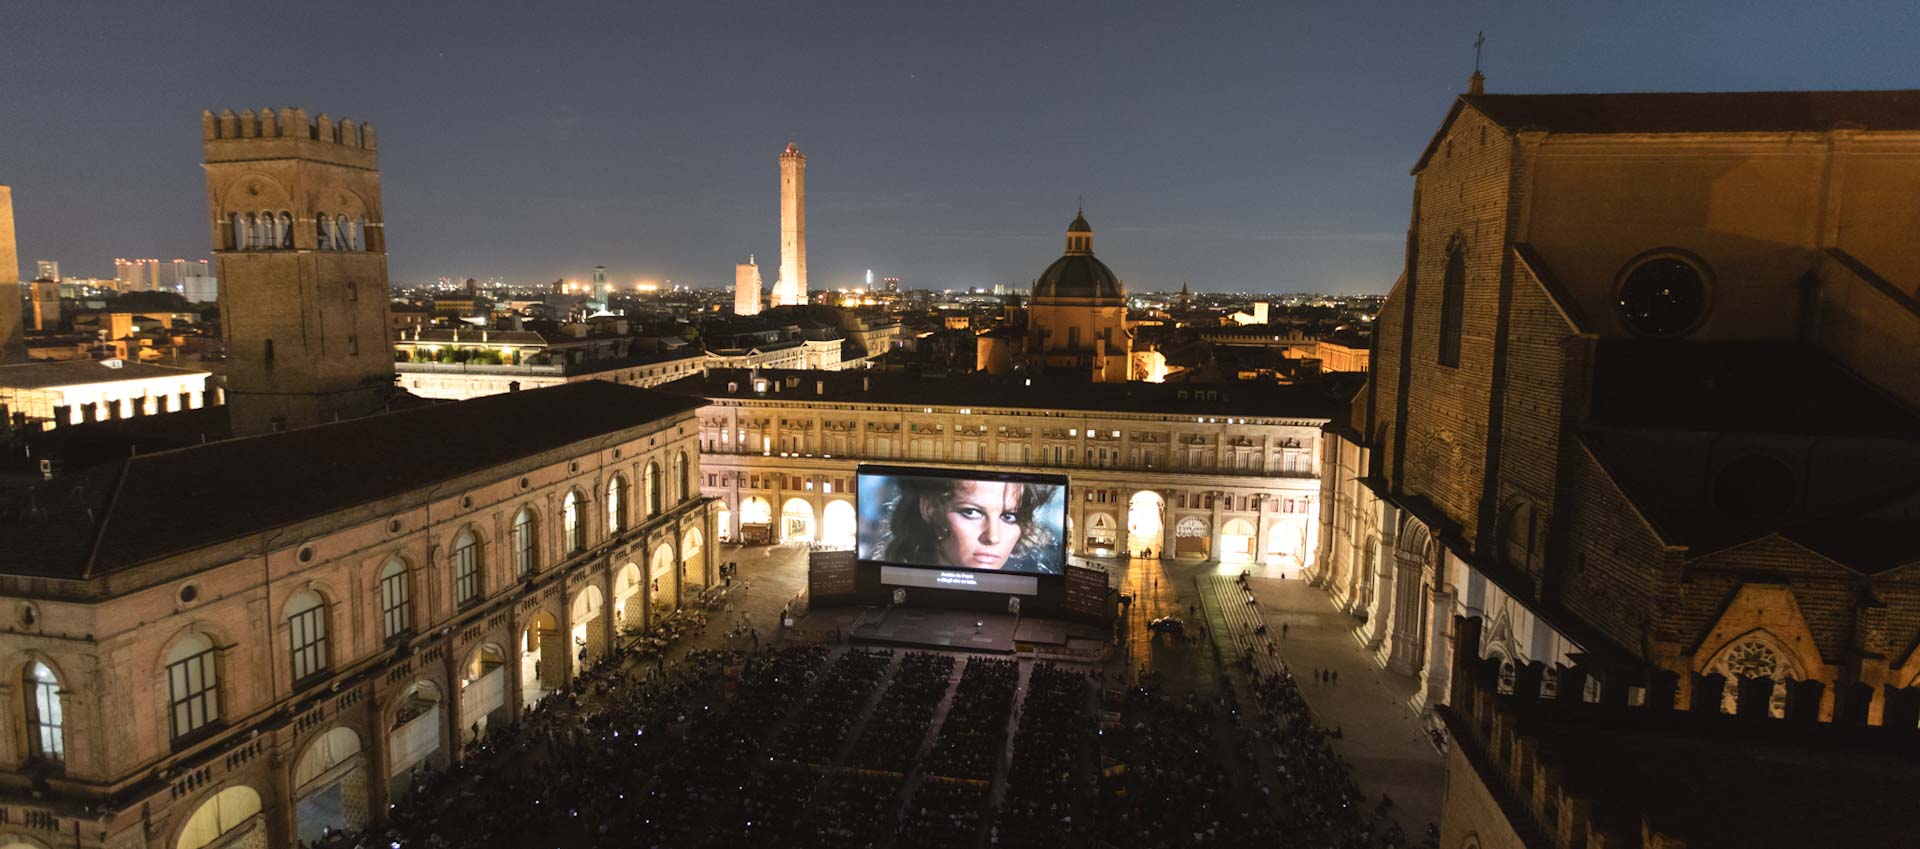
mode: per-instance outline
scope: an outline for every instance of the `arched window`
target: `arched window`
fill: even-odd
[[[1532,555],[1536,541],[1536,531],[1533,507],[1525,501],[1515,501],[1509,506],[1503,519],[1502,536],[1502,553],[1507,565],[1523,570],[1530,570],[1532,566]]]
[[[625,530],[624,512],[626,483],[623,476],[616,474],[609,481],[606,494],[607,524],[609,535],[616,534]]]
[[[569,491],[565,497],[563,505],[563,527],[568,552],[576,552],[584,550],[587,546],[587,531],[583,513],[583,500],[577,491]]]
[[[247,213],[246,218],[246,239],[245,248],[250,249],[259,249],[262,245],[260,231],[261,223],[254,213]]]
[[[397,556],[389,558],[379,574],[379,597],[382,614],[382,632],[384,638],[392,638],[409,630],[411,626],[409,577],[406,563]]]
[[[278,218],[271,210],[259,212],[261,224],[262,241],[261,248],[270,249],[278,247],[280,241],[279,236]]]
[[[339,215],[333,218],[334,238],[334,245],[337,250],[354,250],[354,245],[352,240],[351,226],[347,216]]]
[[[243,250],[247,248],[246,235],[246,227],[239,213],[233,212],[229,214],[230,237],[229,250]]]
[[[323,598],[311,589],[296,592],[288,603],[286,620],[288,625],[289,655],[292,671],[292,679],[296,684],[310,679],[326,670],[328,666],[328,650],[326,606]]]
[[[169,651],[166,657],[166,671],[172,736],[177,740],[188,739],[220,719],[216,649],[210,637],[195,633],[181,638]]]
[[[28,719],[29,741],[34,758],[50,761],[65,761],[63,709],[58,681],[52,669],[42,662],[34,661],[27,665],[25,673],[25,708]]]
[[[511,532],[511,543],[514,555],[515,578],[523,578],[538,568],[538,548],[537,523],[531,508],[522,508],[514,517]]]
[[[1449,249],[1442,285],[1442,298],[1439,334],[1438,360],[1441,365],[1459,366],[1464,314],[1465,267],[1464,246],[1456,241]]]
[[[649,462],[645,468],[646,504],[646,514],[650,517],[658,515],[663,505],[662,488],[663,484],[657,462]]]
[[[354,220],[355,244],[357,250],[368,250],[366,235],[366,218],[357,216]]]
[[[471,530],[463,530],[457,535],[453,544],[453,555],[456,586],[456,604],[464,604],[477,598],[480,592],[480,547],[478,537]]]
[[[279,248],[284,249],[293,249],[293,223],[290,212],[284,210],[279,213],[279,223],[280,237]]]
[[[690,475],[690,465],[687,453],[683,451],[678,454],[675,463],[675,475],[678,487],[677,500],[682,502],[693,496]]]
[[[330,250],[330,228],[329,217],[324,213],[317,213],[316,218],[316,250]]]

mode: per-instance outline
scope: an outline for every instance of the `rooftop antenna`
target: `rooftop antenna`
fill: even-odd
[[[1084,211],[1084,195],[1079,195],[1077,198],[1077,215],[1083,215]]]
[[[1474,42],[1475,52],[1475,60],[1474,71],[1470,78],[1469,95],[1479,95],[1484,94],[1485,77],[1481,70],[1482,49],[1484,44],[1484,31],[1479,31]]]

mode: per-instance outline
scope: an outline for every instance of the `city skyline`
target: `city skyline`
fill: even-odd
[[[1489,92],[1898,88],[1915,84],[1902,47],[1920,14],[1892,3],[1841,21],[1783,4],[1662,11],[1635,19],[1487,4],[1463,13],[1411,10],[1384,22],[1331,9],[1204,10],[1175,17],[1125,10],[1094,17],[1029,10],[959,19],[924,9],[837,7],[776,24],[717,9],[573,11],[534,18],[506,11],[467,23],[408,8],[345,16],[308,13],[128,15],[108,23],[61,9],[17,10],[21,30],[39,34],[0,61],[17,85],[0,109],[15,126],[34,126],[0,176],[15,187],[21,260],[55,259],[70,276],[106,276],[114,256],[200,256],[206,245],[205,209],[190,155],[198,110],[300,104],[373,123],[382,130],[394,281],[427,281],[459,269],[516,283],[585,278],[593,264],[608,265],[614,278],[724,287],[742,255],[778,256],[778,185],[769,165],[790,136],[814,156],[810,204],[812,289],[860,286],[867,268],[930,289],[1026,284],[1051,261],[1058,232],[1083,194],[1105,258],[1131,290],[1385,292],[1403,261],[1409,159],[1472,69],[1474,32],[1485,29]],[[240,37],[265,25],[302,35],[301,55],[342,60],[282,62],[279,46]],[[98,47],[89,63],[60,62],[58,51],[84,33]],[[183,39],[223,45],[219,51],[171,51]],[[709,75],[713,62],[745,63],[743,74]],[[422,43],[382,33],[434,32]]]

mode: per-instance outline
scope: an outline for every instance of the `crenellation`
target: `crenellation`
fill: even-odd
[[[341,118],[337,126],[339,139],[339,143],[353,147],[361,147],[358,128],[355,122],[347,118]]]
[[[276,137],[280,135],[279,125],[274,111],[268,107],[264,107],[257,113],[260,127],[259,135],[263,137]]]
[[[238,118],[231,109],[220,112],[218,138],[230,139],[239,138],[239,127]]]

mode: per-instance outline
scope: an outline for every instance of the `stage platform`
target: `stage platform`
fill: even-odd
[[[1097,646],[1104,640],[1103,627],[1053,619],[1021,618],[1008,614],[906,607],[890,609],[861,607],[815,609],[796,626],[810,630],[835,629],[846,633],[855,644],[902,646],[969,652],[1010,654],[1025,647],[1058,648]]]

